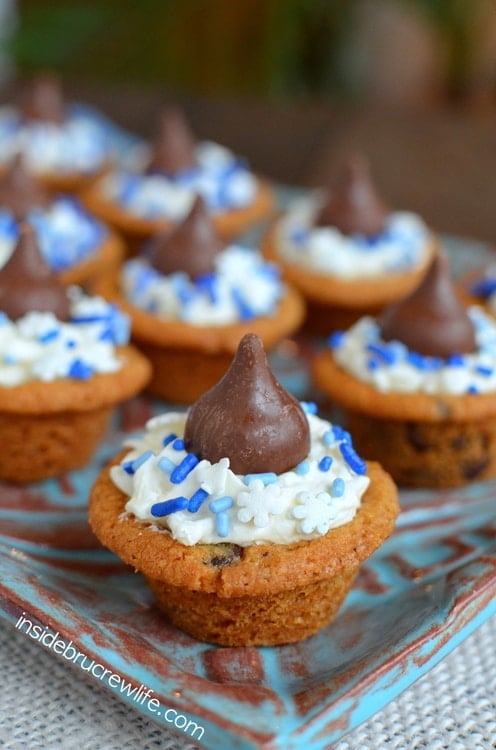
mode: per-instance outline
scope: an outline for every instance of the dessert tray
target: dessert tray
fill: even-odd
[[[169,626],[156,612],[144,580],[98,544],[87,525],[87,500],[90,487],[104,464],[116,453],[125,437],[138,430],[150,416],[169,407],[164,403],[139,397],[125,404],[116,415],[106,438],[90,467],[57,478],[29,485],[0,484],[0,615],[10,625],[50,650],[54,657],[72,663],[76,679],[92,679],[127,702],[132,708],[189,741],[212,750],[222,747],[243,750],[323,750],[376,712],[439,661],[496,610],[496,480],[447,491],[411,490],[401,492],[402,510],[393,536],[365,565],[335,622],[303,643],[274,648],[220,648],[198,642]],[[305,364],[311,344],[300,340],[283,342],[273,359],[273,367],[285,386],[302,398],[307,396],[309,383]],[[462,240],[444,240],[459,272],[486,264],[493,256],[486,246]]]

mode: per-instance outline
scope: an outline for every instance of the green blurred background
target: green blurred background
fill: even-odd
[[[61,0],[26,0],[15,5],[11,0],[2,0],[15,19],[11,33],[4,33],[3,49],[12,63],[11,70],[21,77],[48,67],[71,79],[128,84],[215,95],[231,94],[254,95],[270,99],[327,97],[350,100],[387,99],[393,103],[420,105],[465,100],[493,100],[496,89],[496,0],[139,0],[91,0],[68,2]]]

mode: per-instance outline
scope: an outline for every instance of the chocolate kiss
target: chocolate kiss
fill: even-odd
[[[229,369],[218,383],[200,397],[190,408],[185,427],[185,444],[188,450],[213,463],[224,457],[230,458],[230,468],[237,474],[268,472],[282,473],[293,468],[308,455],[310,448],[310,437],[308,420],[299,403],[294,397],[284,390],[269,368],[261,339],[256,335],[250,332],[242,338]]]
[[[40,75],[33,80],[21,99],[20,106],[23,117],[28,120],[38,120],[57,124],[61,124],[66,118],[65,104],[59,79],[53,75]]]
[[[340,173],[327,201],[320,210],[315,221],[316,226],[331,226],[336,228],[345,235],[359,234],[371,237],[379,234],[383,231],[390,209],[376,191],[370,176],[368,161],[363,157],[355,154],[345,165]]]
[[[31,208],[44,208],[49,206],[50,202],[49,196],[39,183],[37,183],[30,173],[24,166],[22,161],[22,157],[18,154],[10,164],[6,172],[0,180],[0,208],[9,208],[17,219],[23,219]]]
[[[147,249],[151,265],[161,273],[166,275],[179,271],[185,272],[193,279],[214,270],[214,257],[224,249],[225,245],[217,234],[213,224],[207,213],[203,199],[199,195],[195,200],[189,213],[184,220],[170,232],[156,235],[150,242]]]
[[[20,236],[12,254],[6,263],[0,270],[0,309],[12,320],[16,320],[31,311],[44,312],[53,312],[58,320],[68,320],[70,316],[70,307],[65,288],[60,283],[44,259],[39,249],[34,229],[29,225],[23,223],[20,227]]]
[[[410,349],[421,354],[446,358],[453,354],[474,352],[476,345],[474,327],[464,307],[456,294],[449,272],[447,256],[439,252],[429,268],[427,273],[417,288],[405,298],[387,307],[378,319],[382,337],[385,341],[396,340],[403,342]]]
[[[158,121],[157,131],[152,146],[152,151],[148,167],[148,172],[158,171],[173,175],[183,170],[196,166],[195,146],[196,140],[181,111],[171,106],[163,109]]]

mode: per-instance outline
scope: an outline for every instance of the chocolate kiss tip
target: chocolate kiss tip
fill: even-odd
[[[5,173],[0,179],[0,207],[10,209],[16,218],[20,220],[25,218],[31,208],[46,208],[50,203],[50,199],[47,193],[24,166],[22,157],[19,153],[11,161]]]
[[[29,224],[22,224],[18,241],[9,259],[0,270],[0,309],[12,320],[17,320],[30,311],[43,312],[51,312],[60,320],[68,320],[70,316],[70,306],[66,291],[50,268],[41,254],[34,229]]]
[[[32,80],[30,85],[23,94],[21,101],[21,109],[23,116],[27,119],[39,120],[59,124],[63,122],[66,118],[65,106],[59,78],[53,74],[41,74]]]
[[[190,408],[185,429],[185,443],[188,450],[213,463],[224,457],[229,458],[231,471],[241,475],[254,473],[271,472],[278,474],[293,468],[308,455],[310,448],[310,432],[307,418],[298,401],[282,387],[270,370],[261,339],[251,332],[242,338],[230,367],[218,383],[200,397]]]
[[[197,196],[186,218],[169,233],[156,235],[150,242],[147,249],[147,254],[153,267],[161,273],[167,275],[179,271],[185,272],[193,279],[213,271],[215,267],[214,260],[216,255],[226,247],[218,235],[205,207],[204,201],[201,196]]]
[[[378,320],[382,338],[387,341],[394,340],[400,341],[414,351],[424,355],[446,358],[455,353],[460,354],[473,352],[476,348],[476,343],[474,327],[465,308],[457,296],[450,274],[447,257],[442,253],[438,253],[418,287],[405,298],[389,306],[383,311]]]
[[[360,154],[354,154],[345,164],[338,176],[334,186],[331,190],[327,201],[320,210],[316,218],[316,226],[334,226],[346,235],[357,234],[368,236],[375,236],[383,232],[389,213],[389,209],[382,197],[378,194],[371,178],[368,160]]]
[[[183,114],[179,108],[170,105],[163,108],[158,119],[156,135],[153,140],[148,171],[161,171],[167,174],[176,174],[181,171],[196,166],[195,143],[195,138]]]

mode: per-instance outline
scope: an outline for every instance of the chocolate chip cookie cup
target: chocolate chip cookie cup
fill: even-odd
[[[459,300],[449,275],[446,258],[438,255],[421,284],[409,297],[385,310],[379,319],[363,318],[351,328],[331,337],[329,347],[318,355],[312,367],[316,386],[345,411],[347,428],[352,431],[357,449],[368,458],[379,461],[400,485],[438,488],[459,486],[475,480],[482,480],[496,476],[496,323],[478,306],[465,307]]]
[[[76,284],[90,289],[94,281],[116,272],[123,258],[124,246],[121,238],[86,212],[76,197],[67,196],[51,196],[26,168],[21,157],[16,157],[0,178],[0,267],[5,263],[14,248],[18,235],[20,222],[26,221],[34,226],[43,256],[50,267],[64,285]]]
[[[277,267],[265,261],[256,249],[222,241],[199,195],[188,215],[171,233],[160,233],[151,240],[143,254],[127,261],[113,278],[107,277],[95,286],[95,290],[114,302],[130,316],[133,342],[152,363],[153,373],[147,391],[171,403],[188,405],[219,380],[229,367],[240,340],[248,332],[255,332],[262,338],[265,348],[270,351],[282,340],[297,331],[304,317],[304,303],[299,293],[291,286],[282,282]]]
[[[114,407],[137,393],[144,387],[150,375],[150,365],[143,355],[129,344],[129,322],[122,313],[102,299],[88,296],[78,287],[65,288],[46,263],[39,250],[34,229],[28,225],[21,225],[19,239],[10,258],[0,271],[0,433],[3,439],[0,459],[0,479],[21,482],[37,481],[87,464],[104,434]]]
[[[54,75],[38,75],[19,91],[18,96],[11,103],[0,107],[0,174],[7,170],[9,163],[17,154],[21,154],[29,170],[52,195],[75,194],[88,188],[95,179],[106,171],[115,160],[115,149],[110,127],[104,119],[80,107],[66,101],[60,80]]]
[[[181,111],[173,106],[164,107],[157,121],[156,132],[149,145],[149,151],[141,165],[133,170],[114,169],[93,183],[84,194],[83,199],[90,211],[114,228],[125,238],[129,254],[134,256],[143,243],[158,232],[170,231],[188,212],[196,195],[202,195],[218,234],[227,240],[237,237],[271,216],[275,209],[276,198],[274,190],[268,180],[253,173],[245,162],[225,147],[210,141],[198,141]]]
[[[392,532],[398,512],[397,490],[390,476],[377,464],[367,464],[355,452],[349,434],[318,417],[309,405],[302,405],[280,387],[267,366],[259,338],[248,334],[241,342],[231,367],[220,382],[193,405],[187,414],[169,413],[150,421],[143,437],[102,472],[90,493],[90,527],[103,544],[144,575],[159,608],[170,623],[199,640],[225,646],[275,645],[299,641],[316,633],[335,617],[363,563]]]
[[[387,305],[403,297],[418,285],[438,247],[438,240],[419,216],[411,212],[393,210],[387,207],[372,183],[365,160],[356,156],[347,163],[330,191],[321,191],[303,199],[296,200],[271,225],[262,242],[262,250],[266,258],[282,267],[283,277],[298,289],[305,299],[307,308],[304,328],[313,334],[328,335],[331,331],[348,327],[363,315],[376,315]]]

